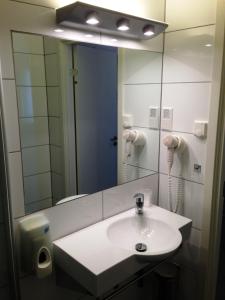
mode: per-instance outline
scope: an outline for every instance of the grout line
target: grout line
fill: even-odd
[[[164,133],[170,133],[174,132],[179,133],[188,134],[194,136],[195,136],[192,132],[188,132],[175,130],[170,130],[162,129],[160,130]]]
[[[188,81],[184,82],[186,81],[182,82],[168,82],[164,81],[166,82],[162,82],[162,85],[169,84],[195,84],[208,83],[212,83],[212,81]]]
[[[21,150],[33,148],[40,147],[50,146],[50,144],[40,144],[38,145],[33,145],[29,146],[21,147]]]
[[[190,228],[201,232],[202,232],[202,229],[198,228],[194,226],[193,226]]]
[[[51,53],[44,53],[45,56],[52,55],[58,55],[58,53],[57,52],[53,52]]]
[[[26,175],[23,177],[34,177],[40,175],[44,174],[42,175],[47,174],[49,173],[51,176],[51,172],[49,169],[49,171],[38,173],[37,173],[30,175]]]
[[[158,171],[153,170],[138,166],[127,163],[127,165],[138,168],[143,170],[150,171],[156,173],[158,173]],[[150,176],[152,175],[148,175],[146,176]],[[125,164],[124,162],[123,164]]]
[[[150,131],[150,130],[154,132],[158,131],[156,132],[158,132],[161,130],[154,128],[142,126],[134,125],[133,124],[132,128],[136,128],[147,129]]]
[[[24,85],[16,84],[16,87],[29,87],[33,88],[38,87],[46,88],[51,87],[55,87],[56,88],[57,87],[58,89],[59,85],[46,85],[48,86],[44,85]]]
[[[13,51],[13,54],[20,54],[29,55],[40,56],[44,56],[44,53],[33,53],[27,52],[17,51]]]
[[[30,177],[44,174],[51,173],[51,170],[46,171],[42,172],[41,172],[28,175],[25,175],[22,177],[26,178]]]
[[[147,82],[145,83],[124,83],[125,86],[134,86],[139,85],[137,86],[142,85],[161,85],[161,82]]]
[[[201,28],[210,26],[217,25],[214,23],[210,23],[212,24],[202,25],[190,27],[179,29],[168,31],[165,32],[166,34],[169,33],[177,32],[187,30]]]
[[[52,169],[50,173],[54,175],[56,175],[62,177],[63,177],[63,174],[61,174],[53,170]]]
[[[17,151],[12,151],[8,152],[9,154],[20,153],[21,153],[21,150],[15,150]]]
[[[41,202],[49,199],[52,199],[52,197],[51,196],[41,199],[35,200],[28,203],[24,202],[25,206],[29,206],[31,203],[31,205],[35,203]]]
[[[27,119],[40,118],[48,118],[47,114],[46,116],[21,116],[23,117],[19,116],[20,121],[22,119]]]
[[[41,5],[35,4],[34,4],[24,1],[20,0],[22,1],[14,0],[9,0],[15,2],[16,2],[20,4],[24,4],[36,7],[37,5],[37,7],[41,7],[54,10],[56,9],[48,6]]]
[[[162,130],[161,125],[162,110],[163,98],[163,84],[164,68],[165,50],[165,33],[163,33],[163,48],[161,66],[161,81],[160,96],[160,100],[159,109],[160,107],[159,114],[159,131],[158,150],[158,172],[159,174],[161,155],[160,156],[161,143]],[[159,205],[160,185],[160,176],[158,176],[158,182],[157,191],[158,195],[157,200],[157,204]],[[164,19],[166,19],[166,2],[165,0],[164,13]]]
[[[173,175],[171,175],[171,177],[184,180],[185,181],[197,184],[204,186],[204,183],[202,183],[189,179],[186,178]],[[158,173],[166,176],[168,176],[168,173],[160,172]]]

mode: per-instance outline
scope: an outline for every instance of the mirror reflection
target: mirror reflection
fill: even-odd
[[[26,33],[13,32],[12,34],[16,80],[23,171],[25,210],[29,213],[108,188],[158,172],[161,77],[162,53],[127,49],[59,40],[54,38]]]

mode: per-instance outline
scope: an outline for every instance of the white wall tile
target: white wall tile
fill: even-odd
[[[179,194],[183,194],[183,197],[180,198],[181,204],[179,207],[178,213],[186,217],[191,219],[193,223],[192,226],[198,229],[202,229],[203,214],[204,196],[203,198],[204,192],[203,193],[204,186],[201,184],[199,184],[174,177],[172,179],[172,197],[173,207],[175,207],[175,204],[178,199],[177,197],[178,187],[179,189]],[[160,174],[159,181],[159,206],[169,210],[168,201],[168,176],[166,175]]]
[[[60,147],[52,146],[51,144],[50,149],[51,155],[51,171],[59,174],[63,174],[64,173],[63,164],[64,157],[63,154],[63,149]]]
[[[146,51],[125,49],[123,52],[123,75],[122,79],[124,84],[134,84],[155,83],[160,83],[161,81],[162,58],[162,54],[154,52]]]
[[[32,118],[21,118],[20,121],[20,127],[21,145],[22,147],[26,147],[42,145],[49,144],[49,139],[48,122],[48,118],[46,117],[34,117]]]
[[[208,121],[209,115],[210,98],[211,88],[211,83],[180,83],[174,84],[163,84],[162,101],[162,107],[169,107],[173,108],[173,130],[183,132],[193,133],[194,123],[195,120],[204,121]]]
[[[50,170],[50,157],[49,146],[45,145],[47,146],[39,146],[28,148],[26,148],[22,150],[23,170],[23,174],[24,176],[33,175],[39,173],[49,172]]]
[[[46,78],[47,86],[58,86],[59,84],[59,67],[58,62],[59,58],[57,54],[47,54],[49,55],[45,55],[46,74]]]
[[[14,52],[18,52],[34,54],[44,54],[43,43],[43,37],[38,35],[22,33],[17,32],[13,32],[12,34],[13,44],[13,48]]]
[[[125,183],[128,182],[142,178],[146,176],[152,175],[156,172],[145,169],[136,167],[131,165],[125,164],[123,164],[122,168],[124,169],[122,170],[123,174],[122,176],[123,182],[121,183]]]
[[[199,1],[191,0],[166,0],[166,21],[169,25],[168,30],[170,31],[187,28],[201,26],[205,25],[214,24],[216,20],[216,7],[217,1],[207,0],[197,0]]]
[[[24,185],[25,203],[27,204],[31,202],[33,202],[49,198],[51,198],[51,176],[50,171],[49,173],[45,173],[37,175],[32,176],[24,177]]]
[[[49,116],[60,116],[61,114],[61,109],[60,102],[61,98],[60,89],[59,87],[47,87],[47,92],[48,108],[48,112]]]
[[[174,155],[174,162],[172,168],[171,174],[175,176],[180,176],[186,179],[194,181],[200,183],[204,183],[205,168],[206,158],[206,139],[200,139],[191,134],[188,134],[176,132],[168,132],[164,131],[161,135],[160,152],[160,172],[167,174],[168,169],[167,158],[167,147],[163,145],[162,138],[169,134],[174,134],[182,137],[186,144],[185,150],[182,154],[176,153]],[[195,171],[194,168],[194,164],[198,164],[201,165],[201,172]]]
[[[6,26],[2,26],[2,23],[0,26],[0,30],[1,40],[0,46],[1,66],[1,72],[2,78],[9,79],[9,78],[12,79],[15,77],[14,74],[14,68],[12,44],[11,33],[10,28],[9,28]],[[3,13],[2,5],[1,8],[0,15],[2,11]],[[2,14],[0,17],[2,21]]]
[[[19,125],[18,118],[17,101],[16,92],[15,81],[13,80],[4,80],[2,81],[3,93],[3,97],[2,101],[3,109],[4,123],[4,127],[6,134],[6,139],[7,151],[10,152],[19,151],[20,149]]]
[[[103,213],[104,219],[114,215],[126,210],[130,209],[135,206],[135,199],[132,197],[138,192],[143,192],[146,188],[152,190],[152,200],[155,204],[155,201],[158,197],[158,173],[150,176],[140,179],[136,181],[117,186],[107,190],[103,191]]]
[[[101,34],[101,40],[102,44],[109,46],[115,47],[115,46],[122,49],[123,48],[141,50],[145,50],[159,52],[163,53],[163,34],[161,34],[151,39],[147,40],[142,40],[141,42],[136,40],[128,40],[125,38],[120,37],[116,36],[114,37],[116,38],[112,40],[112,36],[108,36],[103,34]],[[118,41],[115,42],[115,39]]]
[[[139,0],[122,0],[124,1],[118,0],[111,1],[101,0],[84,0],[83,2],[98,6],[107,8],[113,10],[119,11],[124,13],[136,15],[145,18],[150,18],[163,21],[164,15],[164,0],[142,0],[141,5]],[[13,0],[16,1],[25,2],[37,5],[41,5],[49,7],[56,8],[64,6],[68,4],[74,3],[74,0],[63,0],[65,1],[59,0]]]
[[[14,53],[15,69],[15,74],[16,82],[17,86],[45,86],[46,82],[45,81],[45,74],[44,57],[45,56],[41,55],[23,54],[21,53]]]
[[[38,214],[42,213],[49,220],[50,224],[50,229],[51,239],[54,240],[58,239],[64,236],[81,229],[102,220],[102,191],[94,194],[87,196],[62,204],[53,207],[42,211],[37,213]],[[19,239],[18,230],[18,221],[25,218],[21,218],[16,221],[15,225],[15,229],[17,233],[16,238]]]
[[[160,107],[161,89],[161,84],[148,84],[146,85],[124,85],[124,106],[123,113],[127,114],[131,114],[133,117],[133,126],[144,127],[149,127],[149,107],[153,106],[154,107]]]
[[[143,146],[131,146],[131,155],[127,160],[128,164],[146,169],[148,169],[154,171],[158,171],[158,165],[159,143],[159,132],[158,130],[154,130],[143,128],[134,127],[133,129],[140,131],[144,133],[146,137],[146,144]]]
[[[53,172],[51,173],[52,179],[52,191],[53,203],[55,206],[56,202],[57,202],[65,197],[64,179],[64,177]]]
[[[62,144],[62,130],[61,119],[57,117],[49,117],[49,130],[50,144],[55,145],[61,146]]]
[[[31,203],[25,204],[25,213],[28,214],[34,213],[34,212],[42,210],[48,208],[52,207],[52,200],[50,197],[49,199],[39,200],[41,201],[36,201]]]
[[[47,105],[46,88],[44,87],[17,87],[18,106],[19,110],[19,116],[22,117],[45,116],[49,115],[48,114],[47,109]]]
[[[10,197],[12,209],[12,214],[14,218],[24,216],[24,198],[23,181],[22,174],[23,174],[22,170],[21,153],[22,152],[16,152],[14,153],[9,153],[8,156],[9,179],[10,191]]]
[[[44,53],[46,54],[50,54],[57,53],[58,49],[58,39],[52,37],[44,36]]]
[[[163,82],[193,82],[212,81],[212,75],[213,54],[214,46],[213,47],[214,40],[214,36],[215,26],[214,25],[210,26],[202,27],[167,33],[166,32],[165,39],[165,48],[164,61],[163,78]],[[212,47],[206,47],[207,44],[212,44]]]

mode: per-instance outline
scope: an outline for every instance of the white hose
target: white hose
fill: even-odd
[[[173,163],[174,157],[175,148],[168,148],[167,158],[168,166],[168,206],[171,212],[177,213],[179,209],[179,207],[182,207],[183,203],[184,193],[183,184],[183,180],[180,176],[182,175],[180,173],[180,175],[178,179],[178,183],[176,195],[175,205],[173,208],[172,193],[172,180],[171,171]]]
[[[173,212],[172,201],[172,180],[171,171],[173,163],[174,153],[174,148],[168,148],[167,155],[168,171],[168,206],[171,212],[172,210]]]

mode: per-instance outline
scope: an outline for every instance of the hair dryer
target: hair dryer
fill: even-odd
[[[179,195],[178,199],[176,199],[176,204],[174,209],[172,206],[172,179],[171,172],[173,164],[174,158],[174,153],[176,152],[183,153],[184,150],[186,145],[185,142],[182,137],[174,135],[168,135],[163,138],[163,143],[167,148],[167,154],[168,174],[168,202],[170,210],[170,211],[177,212],[180,204],[180,199],[183,198],[183,195]]]

